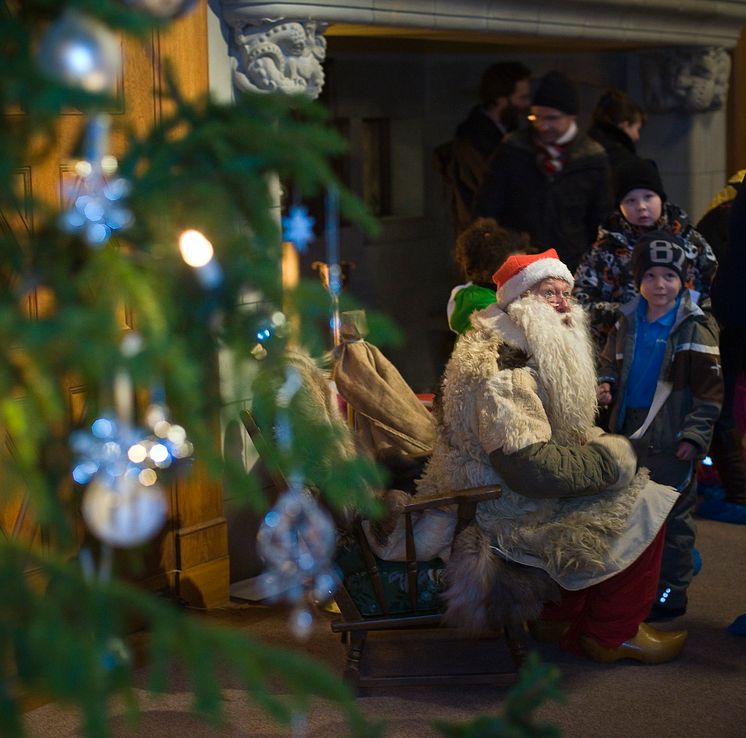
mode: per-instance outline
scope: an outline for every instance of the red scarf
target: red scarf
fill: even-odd
[[[554,175],[562,171],[566,160],[566,153],[564,145],[556,144],[546,144],[535,137],[534,142],[538,152],[538,159],[540,164],[548,175]]]

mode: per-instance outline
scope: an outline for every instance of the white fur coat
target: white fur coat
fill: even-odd
[[[499,499],[479,504],[476,530],[466,531],[459,540],[447,568],[447,618],[455,624],[471,628],[485,627],[500,611],[499,621],[518,611],[524,617],[537,616],[547,595],[546,575],[565,589],[580,589],[606,579],[631,564],[655,537],[677,497],[673,490],[650,483],[644,471],[636,475],[636,459],[629,443],[623,437],[603,435],[593,426],[594,400],[588,402],[581,385],[596,382],[590,353],[584,367],[580,356],[588,335],[582,316],[576,316],[579,346],[573,357],[562,356],[559,348],[551,355],[552,336],[531,336],[520,326],[535,322],[535,315],[522,316],[522,299],[503,312],[495,305],[472,316],[473,329],[459,339],[445,372],[439,411],[440,428],[434,451],[417,492],[425,494],[498,483],[504,491]],[[509,456],[533,444],[551,444],[561,451],[576,446],[587,447],[586,457],[613,458],[618,467],[618,478],[606,488],[584,497],[530,497],[512,490],[490,462],[490,453],[498,451]],[[532,567],[516,588],[499,589],[499,581],[508,565],[510,582],[517,582],[515,563]],[[437,549],[437,542],[418,537],[418,558]],[[520,599],[516,607],[495,606],[496,591],[503,597]],[[542,382],[539,378],[549,365],[558,377]],[[552,394],[563,394],[564,406]]]

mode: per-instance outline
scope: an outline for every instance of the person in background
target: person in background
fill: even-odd
[[[722,259],[712,286],[712,310],[720,326],[720,348],[724,385],[724,396],[722,412],[716,425],[710,451],[725,492],[725,499],[722,504],[707,499],[699,508],[698,513],[704,517],[739,523],[746,523],[746,460],[742,434],[736,423],[735,406],[739,376],[746,371],[746,189],[740,183],[743,179],[744,169],[731,179],[731,193],[718,193],[724,196],[708,214],[719,209],[721,217],[716,221],[726,220],[716,229],[721,232],[724,227],[728,236],[720,245]],[[708,225],[714,227],[716,220],[708,218]]]
[[[495,302],[495,287],[492,276],[496,268],[511,254],[525,252],[529,249],[528,237],[524,234],[515,232],[502,228],[491,218],[479,218],[457,237],[456,241],[455,260],[466,283],[453,288],[447,306],[447,315],[450,329],[459,335],[471,327],[470,318],[472,312],[482,309]]]
[[[640,237],[653,230],[661,230],[681,238],[686,257],[683,279],[684,285],[691,290],[694,302],[702,304],[710,295],[711,282],[717,266],[717,262],[710,246],[700,233],[692,226],[685,211],[667,199],[657,166],[650,160],[634,158],[619,167],[615,176],[615,209],[604,221],[598,230],[597,240],[583,256],[575,273],[575,298],[589,312],[592,330],[599,354],[604,347],[609,331],[615,322],[618,308],[636,297],[638,292],[632,269],[631,258],[634,245]]]
[[[636,145],[640,138],[641,129],[644,125],[647,117],[643,109],[630,97],[620,89],[612,88],[607,90],[600,96],[592,115],[592,124],[587,134],[600,144],[606,151],[612,173],[622,164],[637,155]]]
[[[687,258],[685,245],[682,239],[665,231],[652,231],[639,238],[632,252],[631,263],[634,281],[640,295],[620,307],[618,320],[611,330],[601,358],[597,394],[599,403],[612,406],[609,428],[613,433],[622,433],[633,440],[640,467],[649,468],[652,481],[677,488],[680,494],[679,500],[667,520],[663,555],[656,602],[652,607],[648,622],[684,615],[687,607],[687,590],[693,576],[695,528],[692,513],[696,500],[695,461],[706,454],[721,407],[723,387],[718,344],[718,327],[713,317],[694,303],[685,285]]]
[[[598,226],[611,208],[610,172],[607,157],[602,147],[578,128],[579,94],[575,84],[564,75],[552,70],[541,79],[532,97],[530,129],[516,131],[505,138],[489,161],[487,174],[474,200],[473,216],[493,217],[501,226],[528,233],[532,244],[539,248],[555,248],[563,261],[572,271],[576,268],[581,256],[594,240]]]
[[[458,234],[472,222],[471,208],[474,196],[481,184],[486,170],[487,162],[505,136],[525,123],[530,103],[530,69],[517,60],[494,63],[483,72],[479,87],[480,103],[471,109],[466,119],[458,125],[454,139],[438,147],[435,152],[437,164],[449,190],[455,229]]]
[[[726,251],[729,239],[730,215],[733,203],[746,175],[746,169],[741,169],[729,178],[725,186],[716,193],[706,208],[704,213],[696,225],[697,230],[704,236],[712,248],[718,262]]]

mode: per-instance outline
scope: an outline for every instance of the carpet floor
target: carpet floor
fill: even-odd
[[[558,727],[565,738],[740,738],[746,735],[746,637],[729,634],[725,628],[746,609],[746,527],[708,520],[698,520],[697,546],[703,558],[702,569],[690,587],[688,612],[681,618],[657,627],[690,631],[686,648],[675,662],[653,667],[630,662],[602,665],[566,654],[553,645],[529,642],[545,662],[555,664],[561,671],[560,687],[565,697],[564,702],[547,702],[539,708],[538,717]],[[131,724],[122,706],[111,705],[111,733],[117,738],[265,738],[274,737],[333,738],[352,734],[342,715],[327,704],[315,702],[304,719],[292,729],[278,725],[227,678],[222,685],[226,722],[215,728],[191,713],[192,696],[184,674],[173,673],[167,693],[154,697],[138,687],[141,713],[137,723]],[[454,686],[381,690],[358,697],[358,706],[368,718],[384,721],[386,738],[435,738],[442,735],[432,724],[436,720],[459,722],[499,711],[507,690],[503,688]],[[340,674],[344,663],[344,650],[338,637],[330,632],[331,614],[319,612],[309,640],[301,645],[289,634],[286,611],[279,608],[233,601],[229,606],[199,616],[247,631],[269,643],[304,650]],[[82,736],[78,714],[52,702],[29,711],[25,717],[29,738],[75,738]],[[443,653],[440,645],[418,638],[406,642],[380,643],[381,658],[424,659],[426,654]],[[486,656],[490,644],[481,642],[463,647],[462,658],[468,661]]]

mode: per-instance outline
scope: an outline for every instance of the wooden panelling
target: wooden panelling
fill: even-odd
[[[167,589],[191,604],[207,607],[223,604],[229,596],[226,520],[223,515],[222,484],[208,479],[196,464],[189,474],[167,489],[170,513],[169,520],[158,538],[146,547],[143,565],[130,576],[126,572],[125,556],[121,557],[125,576],[155,590]],[[207,0],[200,0],[196,9],[162,31],[140,40],[125,38],[122,43],[123,72],[117,86],[117,101],[109,112],[114,119],[111,149],[118,156],[125,149],[127,130],[143,135],[168,111],[161,98],[166,65],[170,67],[185,96],[193,100],[208,90],[207,43]],[[38,215],[30,207],[31,196],[55,208],[63,202],[65,182],[70,180],[69,161],[81,141],[85,120],[78,110],[71,109],[61,115],[52,140],[39,141],[28,165],[18,172],[18,192],[26,196],[19,212],[2,213],[0,227],[12,230],[19,240],[39,226]],[[22,485],[11,490],[5,485],[0,511],[0,534],[26,541],[29,546],[42,546],[45,540],[31,514],[28,494]],[[85,416],[86,388],[70,380],[68,391],[68,407],[71,426]],[[49,297],[39,291],[28,298],[28,313],[31,318],[40,318],[48,307]],[[136,325],[137,317],[123,307],[122,322],[125,329]],[[23,125],[23,114],[16,112],[4,116],[6,125]],[[6,437],[4,453],[13,453],[13,440]],[[220,442],[216,423],[216,446]]]
[[[229,561],[227,556],[187,569],[180,570],[178,589],[180,597],[188,604],[195,607],[212,608],[226,603],[229,584]]]
[[[223,517],[203,522],[189,528],[182,528],[177,531],[179,542],[179,568],[183,570],[189,569],[199,565],[203,562],[224,556],[227,548],[227,520]]]

